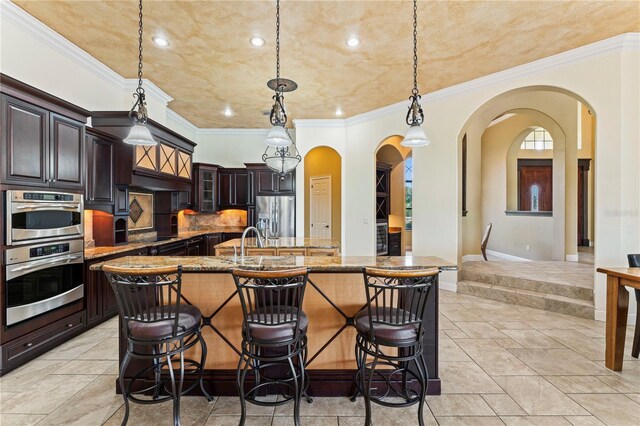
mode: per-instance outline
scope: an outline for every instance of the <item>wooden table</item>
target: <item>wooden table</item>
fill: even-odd
[[[598,268],[596,272],[607,273],[606,339],[605,362],[605,366],[610,369],[616,371],[622,371],[626,331],[629,294],[625,286],[640,289],[640,268]]]

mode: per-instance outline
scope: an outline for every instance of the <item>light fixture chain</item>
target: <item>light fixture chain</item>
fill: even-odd
[[[413,54],[413,82],[414,86],[412,92],[414,96],[418,94],[417,81],[417,64],[418,60],[417,51],[417,0],[414,0],[413,17],[413,41],[414,45]]]
[[[143,91],[142,87],[143,69],[143,11],[142,0],[139,0],[139,49],[138,77],[138,91]]]
[[[276,0],[276,79],[280,80],[279,79],[280,75],[280,59],[279,55],[280,51],[280,0]],[[279,86],[279,80],[278,83]]]

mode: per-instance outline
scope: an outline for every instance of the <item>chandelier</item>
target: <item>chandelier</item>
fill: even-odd
[[[417,0],[413,0],[413,12],[413,85],[412,94],[409,99],[412,104],[409,106],[406,118],[406,122],[410,127],[401,143],[402,146],[411,147],[425,146],[430,143],[422,127],[424,120],[424,114],[419,101],[421,97],[417,87],[417,66],[418,62],[417,49]]]
[[[272,126],[265,140],[267,147],[262,157],[266,165],[283,179],[288,174],[292,172],[300,162],[301,158],[292,140],[286,127],[287,120],[287,116],[284,104],[284,98],[283,93],[287,92],[291,92],[297,89],[297,85],[294,81],[280,77],[280,1],[276,0],[276,78],[268,81],[267,86],[275,92],[273,98],[274,102],[270,114],[270,122]]]
[[[146,106],[145,92],[142,86],[143,54],[143,23],[142,0],[139,0],[139,27],[138,31],[139,37],[138,76],[138,86],[133,95],[135,101],[129,113],[129,117],[133,124],[129,134],[123,141],[126,143],[134,145],[146,145],[144,146],[156,145],[156,141],[153,138],[146,124],[148,117]]]

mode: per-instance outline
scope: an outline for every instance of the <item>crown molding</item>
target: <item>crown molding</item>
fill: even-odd
[[[551,68],[564,65],[608,52],[612,50],[640,48],[640,33],[633,32],[619,35],[560,53],[525,64],[452,86],[422,95],[423,102],[430,102],[466,92],[475,90],[498,83],[513,80]],[[388,114],[394,113],[409,106],[409,101],[402,101],[345,119],[347,125],[362,123]]]
[[[345,128],[346,124],[345,119],[294,119],[293,121],[295,128]]]
[[[146,95],[149,95],[153,97],[166,104],[167,104],[174,99],[164,91],[151,81],[147,79],[143,79],[143,86]],[[122,86],[124,90],[134,92],[138,85],[138,79],[124,79],[123,77],[123,82]]]
[[[197,132],[199,136],[218,136],[239,135],[246,136],[253,135],[257,135],[266,137],[270,129],[264,128],[256,128],[252,129],[238,128],[200,128]]]
[[[167,107],[166,112],[167,119],[171,120],[188,129],[196,134],[200,129],[182,116],[171,109]]]

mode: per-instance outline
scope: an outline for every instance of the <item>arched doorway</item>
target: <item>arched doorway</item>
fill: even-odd
[[[340,155],[332,148],[325,146],[319,146],[310,150],[304,157],[304,194],[305,204],[304,208],[305,214],[304,220],[305,226],[304,234],[307,238],[312,237],[331,238],[341,242],[342,226],[342,160]]]

